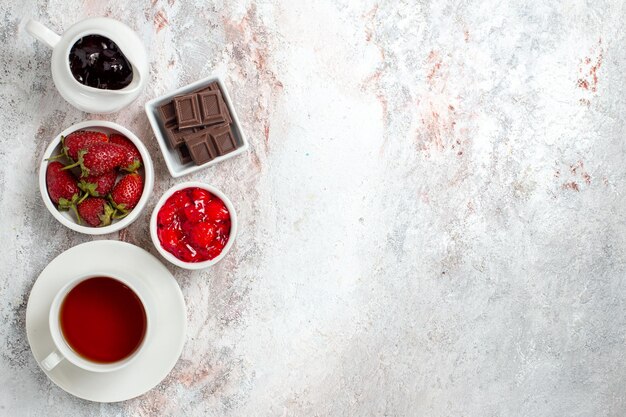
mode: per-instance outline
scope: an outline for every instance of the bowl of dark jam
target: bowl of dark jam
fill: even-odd
[[[57,89],[66,101],[81,110],[92,113],[111,113],[119,111],[137,98],[145,86],[148,73],[148,64],[147,55],[142,41],[134,31],[124,24],[114,19],[100,17],[82,20],[72,26],[60,36],[40,23],[30,20],[25,27],[27,31],[53,49],[51,64],[52,77]]]
[[[133,66],[122,52],[117,44],[110,39],[100,35],[89,35],[81,37],[72,47],[69,56],[69,62],[71,73],[78,82],[89,87],[107,90],[120,90],[129,86],[133,80]]]

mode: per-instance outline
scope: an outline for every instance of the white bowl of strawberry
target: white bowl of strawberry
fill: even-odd
[[[148,151],[139,138],[127,129],[113,122],[92,120],[76,124],[62,132],[51,142],[45,152],[40,166],[39,179],[40,190],[44,203],[53,216],[64,225],[71,229],[82,233],[94,235],[110,233],[120,230],[132,223],[144,208],[154,185],[154,171]]]
[[[174,186],[165,192],[156,205],[150,221],[151,237],[155,246],[162,256],[173,264],[182,268],[195,270],[209,267],[220,261],[228,252],[233,245],[237,230],[237,217],[233,204],[221,191],[214,187],[201,182],[187,182]]]

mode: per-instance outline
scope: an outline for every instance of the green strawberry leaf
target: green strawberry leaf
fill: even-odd
[[[87,193],[92,196],[99,197],[100,195],[97,191],[97,184],[95,183],[87,182],[84,180],[80,180],[79,184],[78,182],[78,187],[83,191]]]
[[[105,204],[104,209],[104,213],[99,216],[100,220],[100,225],[101,227],[110,225],[112,217],[115,215],[115,211],[109,204]]]
[[[86,193],[79,199],[78,198],[78,194],[75,194],[73,200],[74,202],[75,200],[75,205],[77,205],[83,202],[89,195],[90,194]]]
[[[63,153],[59,153],[59,154],[52,156],[46,159],[46,161],[53,161],[65,156],[65,154]]]
[[[121,212],[125,214],[128,214],[126,208],[125,210],[126,205],[122,203],[123,204],[117,204],[113,199],[109,193],[109,199],[111,203],[111,204],[116,210]]]
[[[133,162],[126,167],[122,167],[121,169],[125,171],[132,172],[134,172],[142,166],[141,161],[140,161],[137,159],[136,158]]]
[[[118,211],[117,208],[112,216],[113,219],[121,219],[127,216],[130,212],[126,211],[120,211],[118,215]]]
[[[60,198],[58,204],[58,209],[61,210],[68,210],[73,204],[73,202],[65,198]]]
[[[62,170],[65,170],[73,168],[77,166],[80,166],[82,173],[81,177],[87,177],[89,174],[89,169],[85,168],[83,164],[83,158],[87,151],[83,149],[79,151],[78,156],[78,160],[75,162],[62,168]]]

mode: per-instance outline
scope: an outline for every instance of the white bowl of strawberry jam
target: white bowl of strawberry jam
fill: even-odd
[[[156,248],[163,257],[173,264],[182,268],[195,270],[206,268],[215,264],[224,258],[233,245],[237,230],[237,219],[234,207],[230,200],[217,188],[201,182],[186,182],[177,185],[167,190],[157,203],[153,212],[150,223],[151,238]]]

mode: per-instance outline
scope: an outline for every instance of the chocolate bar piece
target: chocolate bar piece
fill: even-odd
[[[174,100],[177,120],[179,129],[183,129],[191,127],[202,126],[202,122],[197,94],[191,93],[183,96],[175,97]]]
[[[211,83],[204,89],[199,91],[199,92],[208,91],[220,91],[219,86],[219,84],[215,81]]]
[[[233,122],[229,111],[227,106],[220,92],[220,101],[222,109],[226,123],[231,124]]]
[[[179,129],[177,124],[173,124],[165,127],[165,132],[168,139],[170,144],[173,148],[178,148],[184,144],[184,138],[189,135],[194,133],[196,130],[196,128]]]
[[[203,129],[189,136],[185,137],[185,144],[188,149],[192,159],[197,165],[201,165],[216,157],[215,149],[210,139],[207,129]]]
[[[184,144],[176,148],[179,158],[179,159],[182,164],[186,164],[192,161],[192,159],[188,149],[186,145]]]
[[[175,122],[176,120],[176,112],[174,103],[175,102],[171,101],[159,107],[159,113],[164,125],[166,126]]]
[[[236,140],[233,135],[229,124],[224,124],[224,125],[210,130],[210,135],[214,143],[217,150],[218,155],[221,156],[233,151],[237,148]]]
[[[217,82],[212,82],[204,89],[199,91],[198,94],[203,93],[209,91],[217,91],[219,94],[219,100],[222,114],[224,115],[224,119],[227,123],[232,124],[232,119],[230,115],[230,111],[229,111],[221,93],[221,91]]]
[[[222,123],[225,119],[220,101],[221,95],[218,91],[206,91],[198,93],[198,100],[200,104],[201,114],[201,120],[203,125],[210,125],[220,123]]]

